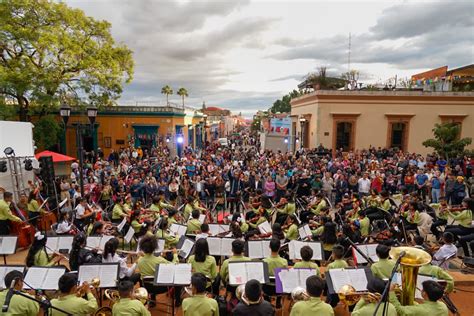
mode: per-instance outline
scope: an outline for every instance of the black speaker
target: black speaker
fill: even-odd
[[[40,177],[43,182],[43,191],[47,196],[51,197],[55,196],[55,175],[53,161],[51,156],[44,156],[39,158],[40,173]]]

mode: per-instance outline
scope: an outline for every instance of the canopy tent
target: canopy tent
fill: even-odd
[[[35,158],[39,160],[40,157],[48,156],[52,156],[52,159],[54,163],[61,162],[66,162],[75,160],[76,158],[68,156],[50,151],[44,151],[35,155]]]

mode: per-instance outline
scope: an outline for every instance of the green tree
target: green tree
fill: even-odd
[[[447,160],[451,158],[456,157],[463,154],[464,150],[467,145],[471,144],[472,139],[468,137],[460,139],[461,125],[456,123],[445,123],[443,124],[436,124],[432,131],[433,131],[434,137],[433,139],[429,139],[423,142],[423,146],[433,148],[439,155],[443,157]]]
[[[301,95],[299,91],[295,90],[294,90],[289,93],[281,98],[282,99],[276,100],[273,104],[273,106],[268,110],[274,113],[279,113],[277,112],[284,113],[291,112],[291,106],[290,101],[294,98],[298,97]]]
[[[169,95],[173,94],[173,90],[169,85],[165,85],[161,90],[161,94],[165,94],[166,96],[166,100],[168,106],[169,104]]]
[[[185,88],[181,87],[177,92],[177,95],[181,96],[182,100],[182,105],[184,110],[185,103],[184,105],[184,101],[185,97],[188,97],[188,92]]]
[[[63,129],[53,115],[47,115],[42,117],[34,123],[33,136],[36,146],[43,149],[48,149],[59,142],[60,135],[63,133]]]
[[[93,105],[98,107],[113,105],[120,96],[124,82],[130,82],[133,74],[133,65],[132,52],[124,45],[115,43],[110,32],[111,25],[105,21],[98,21],[85,15],[82,10],[69,8],[66,4],[43,0],[0,0],[0,92],[15,99],[19,109],[20,120],[25,122],[33,109],[35,114],[44,115],[58,107],[63,97],[67,96],[77,106]]]

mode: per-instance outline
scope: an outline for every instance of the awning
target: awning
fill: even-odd
[[[44,151],[35,155],[35,158],[38,159],[41,157],[47,156],[51,156],[54,163],[55,162],[63,162],[72,161],[76,159],[76,158],[68,156],[50,151]]]

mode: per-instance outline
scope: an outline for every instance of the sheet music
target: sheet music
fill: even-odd
[[[116,265],[101,265],[100,268],[100,272],[99,276],[100,280],[100,287],[102,288],[109,287],[113,287],[117,286],[117,282],[119,265],[118,264]]]
[[[311,276],[316,275],[316,270],[314,269],[294,269],[292,270],[297,270],[298,274],[299,286],[303,288],[306,288],[306,282],[307,278]]]
[[[203,224],[206,218],[206,215],[204,214],[200,214],[199,219],[198,219],[201,224]]]
[[[34,289],[42,289],[41,286],[42,288],[43,281],[47,273],[47,268],[31,267],[30,267],[24,279],[25,283],[24,284],[24,289],[30,289],[29,285],[30,286]]]
[[[378,256],[376,254],[376,249],[378,245],[379,244],[365,244],[361,245],[357,245],[357,248],[362,251],[365,255],[371,258],[374,262],[378,262],[379,260]],[[354,253],[357,264],[363,264],[368,262],[365,259],[358,251],[353,248],[353,253]]]
[[[265,283],[265,281],[264,266],[262,262],[246,262],[245,265],[247,272],[247,281],[253,279],[257,280],[261,283]]]
[[[127,217],[124,217],[120,224],[117,227],[117,229],[120,233],[124,227],[127,221]]]
[[[229,231],[229,225],[213,224],[209,224],[209,231],[211,234],[211,235],[215,236],[221,233],[223,233]]]
[[[46,269],[47,273],[43,282],[41,289],[54,290],[58,290],[58,282],[60,277],[65,273],[65,269],[55,268],[51,268],[53,269]]]
[[[248,241],[248,256],[253,259],[255,258],[257,259],[264,258],[262,246],[262,243],[259,241]]]
[[[177,264],[175,265],[174,266],[175,270],[174,271],[174,280],[173,284],[182,285],[187,285],[191,283],[192,268],[192,264]]]
[[[297,259],[302,260],[301,256],[300,251],[302,247],[307,245],[308,246],[313,250],[313,253],[312,260],[322,260],[323,256],[322,255],[322,250],[321,243],[317,242],[306,242],[294,240],[293,240],[289,242],[289,256],[291,260]]]
[[[5,236],[0,238],[0,244],[1,242],[0,249],[0,254],[4,254],[6,255],[15,253],[18,236]]]
[[[183,236],[185,235],[187,230],[187,226],[183,225],[179,225],[174,223],[172,223],[169,229],[172,234],[179,236]]]
[[[298,271],[295,271],[295,269],[286,269],[281,271],[280,271],[279,275],[278,275],[282,283],[283,292],[286,293],[291,293],[296,287],[300,286],[301,283],[298,276]]]
[[[220,252],[221,238],[213,237],[208,237],[207,240],[209,248],[209,251],[210,255],[220,255]]]
[[[345,270],[350,273],[349,274],[351,282],[350,283],[356,290],[357,291],[366,291],[367,289],[367,284],[368,282],[365,271],[364,269],[351,269],[349,270]]]
[[[127,244],[129,244],[133,237],[135,233],[134,229],[130,225],[130,227],[125,236],[124,237],[125,240]]]
[[[7,274],[12,271],[19,271],[22,273],[24,273],[25,267],[23,266],[0,266],[0,289],[4,289],[10,286],[11,285],[7,285],[4,283],[4,279]]]
[[[61,236],[60,238],[59,236],[57,248],[58,251],[67,249],[68,251],[69,252],[72,248],[73,238],[75,237],[69,236]]]
[[[99,277],[100,279],[100,266],[98,265],[83,265],[79,266],[78,276],[78,280],[81,284],[86,281],[90,283],[93,278]]]
[[[111,239],[115,237],[113,236],[107,235],[103,235],[100,240],[99,247],[102,250],[104,250],[106,242]]]
[[[422,294],[420,290],[423,288],[422,285],[423,282],[428,280],[432,280],[437,282],[441,281],[440,280],[430,276],[422,275],[418,274],[417,277],[417,284],[416,286],[417,288],[415,292],[415,298],[418,299],[423,299]],[[402,283],[401,277],[401,273],[397,272],[394,276],[394,278],[393,283],[401,285]]]
[[[167,242],[163,239],[158,239],[158,246],[157,251],[161,253],[161,251],[162,253],[165,247],[165,242]]]
[[[232,256],[232,242],[236,239],[228,238],[222,238],[221,241],[221,248],[220,255],[224,256],[228,256],[228,257]]]
[[[51,254],[57,251],[59,239],[59,237],[48,237],[46,241],[46,250],[47,254]]]
[[[245,262],[235,263],[230,262],[228,267],[229,271],[229,284],[234,285],[238,285],[243,284],[247,282],[247,274]]]
[[[312,236],[312,234],[310,228],[308,224],[306,224],[303,226],[298,228],[299,235],[301,239],[304,239],[308,237]]]
[[[273,233],[272,232],[272,231],[270,223],[267,221],[264,222],[258,225],[258,228],[261,234]]]
[[[179,253],[179,255],[183,258],[187,258],[192,250],[194,243],[193,241],[187,238],[185,238],[182,245],[181,244],[181,249]]]
[[[156,279],[156,283],[161,284],[173,284],[174,278],[174,265],[172,264],[159,264],[158,272],[157,275]]]
[[[261,241],[262,245],[263,257],[265,258],[270,256],[271,255],[270,244],[270,240],[263,240]]]
[[[92,248],[100,248],[101,237],[99,236],[88,236],[86,240],[86,246]]]
[[[345,269],[332,269],[328,271],[330,272],[329,273],[332,281],[333,287],[336,293],[345,285],[350,284],[352,285],[351,282],[349,275]]]

